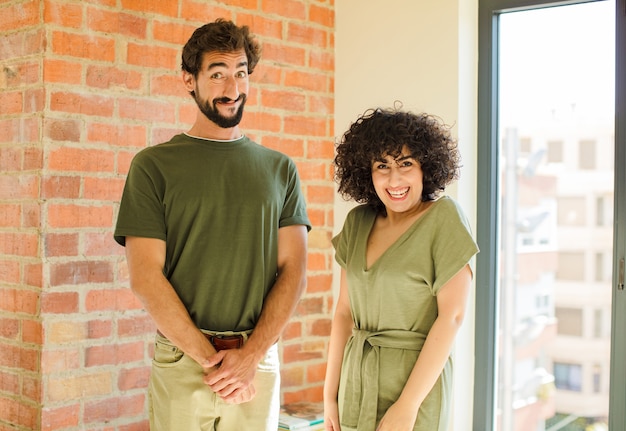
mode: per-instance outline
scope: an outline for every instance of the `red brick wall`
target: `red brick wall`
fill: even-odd
[[[146,430],[146,390],[154,326],[129,288],[123,250],[111,239],[117,208],[129,162],[139,149],[160,142],[189,127],[195,117],[195,107],[180,82],[180,49],[195,27],[220,16],[250,26],[263,44],[263,58],[251,78],[252,88],[243,125],[247,134],[263,145],[283,151],[297,161],[314,229],[309,236],[308,288],[281,342],[283,365],[283,401],[321,400],[331,305],[331,237],[334,188],[331,179],[333,140],[334,0],[235,0],[229,1],[151,0],[11,0],[0,3],[0,304],[0,430]]]

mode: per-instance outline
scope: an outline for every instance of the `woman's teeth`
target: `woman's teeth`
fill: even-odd
[[[395,191],[388,190],[389,195],[394,198],[400,198],[404,196],[408,193],[409,189],[408,187],[400,190],[393,190]]]

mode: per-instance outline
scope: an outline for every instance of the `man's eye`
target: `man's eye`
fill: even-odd
[[[247,76],[247,72],[243,71],[240,71],[236,73],[236,77],[239,78],[245,78]]]
[[[221,79],[223,78],[223,74],[219,72],[215,73],[211,75],[211,79]]]

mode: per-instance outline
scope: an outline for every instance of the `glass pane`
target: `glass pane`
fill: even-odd
[[[614,124],[614,0],[507,13],[500,16],[499,89],[500,191],[499,263],[498,389],[497,430],[504,431],[599,431],[608,429],[611,291]]]

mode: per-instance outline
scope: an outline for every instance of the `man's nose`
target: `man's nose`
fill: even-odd
[[[232,100],[237,100],[240,94],[239,92],[238,85],[236,78],[231,76],[232,77],[227,78],[226,81],[224,91],[224,97],[226,97]]]

